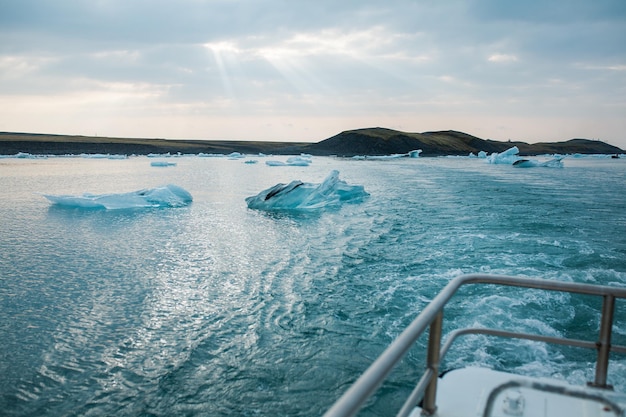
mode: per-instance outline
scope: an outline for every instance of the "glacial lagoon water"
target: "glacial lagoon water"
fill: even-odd
[[[516,168],[509,165],[491,165],[477,158],[409,158],[375,161],[314,157],[311,166],[269,166],[222,158],[174,157],[175,165],[155,167],[146,156],[118,160],[77,158],[0,159],[0,409],[5,416],[146,416],[321,415],[451,278],[463,273],[496,273],[626,287],[626,159],[565,158],[563,168]],[[498,287],[464,288],[446,311],[446,327],[481,325],[595,340],[601,302],[587,297]],[[460,340],[444,365],[445,369],[474,364],[583,383],[593,379],[594,352],[545,344],[471,336]],[[301,213],[252,211],[244,200],[278,183],[297,181],[319,183],[335,168],[346,183],[360,185],[371,195],[360,202],[326,210]],[[87,210],[53,206],[41,194],[123,193],[173,183],[190,192],[194,201],[186,207],[124,210]],[[423,369],[423,352],[413,350],[363,414],[381,415],[412,389],[414,369]],[[609,382],[626,392],[626,357],[614,356],[609,367]],[[613,342],[626,345],[626,305],[618,301]]]

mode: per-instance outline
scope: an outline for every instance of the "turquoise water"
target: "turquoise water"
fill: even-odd
[[[566,158],[563,169],[539,168],[521,169],[468,158],[429,158],[365,161],[315,157],[310,167],[271,167],[234,160],[188,156],[175,159],[177,166],[153,168],[146,157],[117,160],[74,158],[0,159],[0,341],[0,409],[6,416],[134,416],[321,415],[449,280],[461,273],[478,272],[516,275],[626,287],[626,160]],[[446,311],[446,329],[467,325],[490,326],[595,340],[600,302],[586,297],[498,287],[464,288]],[[477,364],[582,383],[593,379],[594,352],[535,343],[472,336],[459,340],[443,368]],[[371,196],[362,202],[319,213],[300,214],[268,213],[247,209],[244,199],[277,183],[299,179],[306,182],[321,182],[333,168],[339,170],[341,180],[364,186]],[[36,193],[63,194],[126,192],[172,183],[190,191],[195,201],[184,208],[110,211],[58,208]],[[424,355],[416,348],[408,356],[363,414],[381,415],[412,388],[414,370],[423,368]],[[626,392],[626,357],[615,356],[609,366],[609,382]],[[618,300],[613,342],[626,345],[626,305]]]

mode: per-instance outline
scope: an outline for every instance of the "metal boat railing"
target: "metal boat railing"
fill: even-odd
[[[499,275],[470,274],[457,277],[448,283],[414,320],[370,366],[323,416],[330,417],[342,417],[355,415],[367,400],[378,388],[427,328],[429,328],[428,348],[425,371],[397,415],[401,417],[408,416],[418,403],[422,399],[422,414],[431,415],[436,411],[436,397],[439,368],[441,361],[455,340],[460,336],[468,334],[480,334],[503,337],[525,339],[597,350],[595,378],[590,385],[600,388],[611,388],[607,383],[608,364],[610,351],[626,354],[626,346],[611,345],[611,337],[615,304],[615,299],[626,299],[626,288],[622,288]],[[602,297],[603,301],[597,342],[506,331],[497,329],[479,328],[458,329],[450,333],[442,348],[441,341],[443,318],[443,309],[460,287],[467,284],[490,284],[583,294]]]

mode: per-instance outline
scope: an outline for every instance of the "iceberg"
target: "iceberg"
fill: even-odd
[[[501,153],[493,153],[486,158],[486,161],[491,164],[510,164],[516,167],[524,168],[533,167],[545,167],[558,168],[563,167],[563,161],[562,163],[563,156],[559,155],[555,156],[553,159],[543,162],[536,160],[522,158],[518,155],[519,151],[516,145]]]
[[[307,154],[302,154],[299,156],[293,156],[288,158],[286,162],[272,160],[266,161],[266,165],[271,166],[309,166],[312,162],[312,156]]]
[[[403,154],[379,155],[375,156],[363,155],[356,155],[352,157],[352,159],[359,160],[386,160],[402,158],[408,157],[411,158],[418,158],[422,151],[421,149],[417,150],[413,150]]]
[[[521,158],[518,156],[519,150],[517,146],[514,146],[501,153],[493,153],[486,158],[486,161],[491,164],[512,164]]]
[[[175,162],[163,161],[152,161],[150,165],[156,167],[161,167],[176,166],[176,164]]]
[[[124,154],[100,154],[102,153],[90,154],[83,153],[79,155],[79,156],[83,158],[90,159],[117,159],[115,160],[124,159],[128,159],[128,156]]]
[[[197,154],[198,157],[213,157],[218,158],[225,157],[225,155],[220,153],[202,153],[202,152]]]
[[[350,185],[339,179],[339,171],[333,170],[321,184],[305,183],[299,180],[295,180],[287,184],[280,183],[262,191],[255,196],[245,198],[248,208],[262,210],[293,210],[298,211],[315,210],[339,206],[343,203],[358,202],[369,195],[361,185]]]
[[[524,159],[520,159],[514,162],[512,166],[522,168],[535,167],[541,167],[560,168],[564,166],[562,161],[563,157],[557,157],[550,160],[543,162],[535,160]]]
[[[234,160],[239,159],[241,159],[245,157],[246,156],[239,152],[231,152],[231,153],[227,155],[228,159]]]
[[[95,194],[86,193],[79,196],[41,194],[46,198],[54,205],[71,208],[94,209],[105,209],[109,210],[122,209],[149,208],[171,208],[187,206],[192,202],[192,197],[190,193],[177,185],[171,184],[127,193]]]

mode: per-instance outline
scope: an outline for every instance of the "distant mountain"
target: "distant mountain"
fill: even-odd
[[[456,131],[446,131],[415,133],[409,133],[378,127],[346,131],[320,142],[306,146],[306,151],[311,154],[348,156],[361,155],[386,155],[407,153],[412,150],[422,149],[422,156],[463,155],[476,154],[482,150],[488,153],[501,152],[513,146],[518,146],[521,155],[532,155],[557,153],[566,154],[578,153],[589,154],[605,154],[624,153],[621,149],[603,142],[584,139],[573,139],[565,142],[529,144],[524,142],[505,142],[481,139],[465,133]]]
[[[212,154],[228,154],[235,152],[251,154],[266,153],[281,153],[276,151],[286,147],[298,147],[308,144],[306,143],[263,142],[255,141],[224,141],[216,140],[212,141],[194,140],[171,140],[156,138],[121,138],[44,134],[0,132],[0,155],[13,155],[21,152],[39,155],[92,154],[114,154],[139,155],[172,153],[193,154],[203,153]]]
[[[213,153],[228,154],[232,152],[238,152],[251,154],[260,153],[281,155],[307,153],[314,155],[334,155],[348,157],[359,155],[380,155],[403,154],[415,150],[422,150],[422,156],[462,155],[477,154],[481,151],[489,153],[504,151],[513,146],[518,146],[521,155],[562,154],[623,154],[624,150],[600,141],[583,139],[573,139],[563,142],[529,144],[524,142],[505,142],[483,139],[458,131],[444,131],[417,133],[411,133],[378,127],[345,131],[316,143],[295,143],[248,141],[220,141],[117,138],[17,133],[0,132],[0,155],[12,155],[19,152],[56,155],[90,153],[119,154],[178,153]]]

